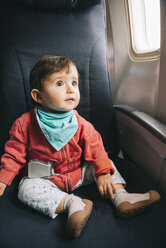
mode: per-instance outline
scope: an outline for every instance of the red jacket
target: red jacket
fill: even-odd
[[[78,130],[71,140],[58,152],[47,140],[38,124],[34,110],[33,110],[24,114],[15,121],[10,131],[10,138],[5,145],[5,153],[2,157],[1,160],[0,181],[8,185],[10,185],[13,179],[23,167],[27,168],[27,163],[34,158],[46,162],[52,161],[55,162],[54,172],[61,175],[52,175],[49,179],[57,185],[67,191],[72,190],[77,183],[81,178],[81,163],[83,159],[91,163],[95,166],[95,176],[105,173],[114,173],[111,163],[104,148],[102,140],[100,135],[88,121],[83,118],[75,111],[78,122]]]

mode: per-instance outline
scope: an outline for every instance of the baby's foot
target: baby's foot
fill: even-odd
[[[157,191],[151,190],[149,192],[142,194],[129,193],[124,190],[119,190],[114,197],[113,202],[116,208],[116,211],[119,217],[125,219],[132,217],[136,215],[145,211],[160,199],[160,196]]]
[[[93,204],[92,201],[86,199],[82,199],[72,194],[68,196],[65,202],[66,209],[68,209],[67,232],[68,231],[72,237],[78,237],[81,233],[84,228],[91,213]]]

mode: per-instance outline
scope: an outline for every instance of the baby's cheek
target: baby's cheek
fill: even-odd
[[[56,95],[53,91],[52,94],[50,96],[50,100],[51,102],[57,104],[60,100],[61,102],[61,98],[57,93]]]

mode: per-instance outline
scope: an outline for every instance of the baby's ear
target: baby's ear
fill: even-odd
[[[31,96],[36,103],[42,103],[43,102],[42,99],[40,91],[37,89],[32,89],[31,92]]]

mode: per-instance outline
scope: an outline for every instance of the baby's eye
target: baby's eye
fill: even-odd
[[[62,86],[63,85],[63,81],[59,81],[57,82],[56,83],[57,86]]]
[[[77,86],[78,85],[77,81],[73,81],[72,84],[73,86]]]

